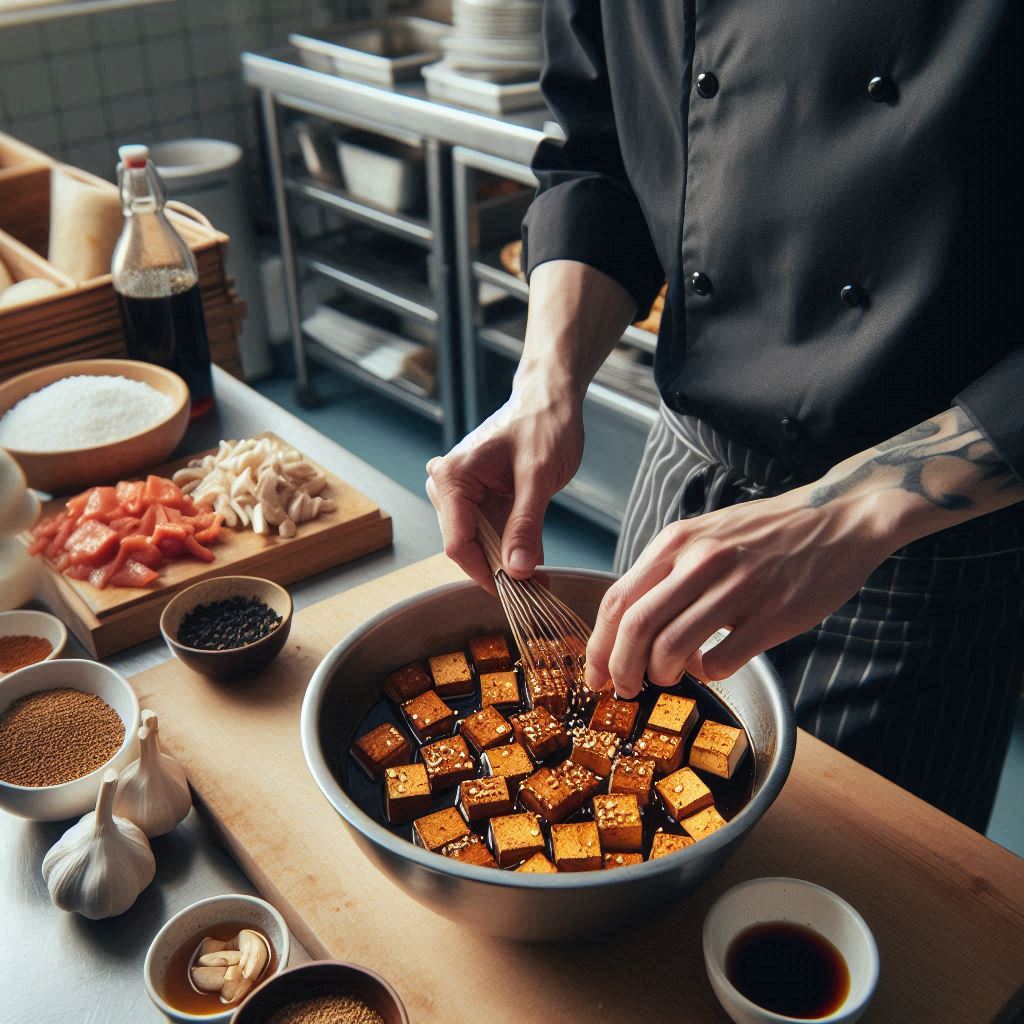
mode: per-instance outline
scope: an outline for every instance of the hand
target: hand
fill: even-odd
[[[900,544],[889,529],[874,494],[846,496],[816,508],[808,504],[813,487],[802,487],[783,495],[746,503],[673,524],[663,529],[645,550],[635,566],[610,588],[603,600],[587,654],[587,683],[598,690],[611,678],[619,695],[632,698],[640,691],[645,674],[654,685],[673,686],[687,668],[706,679],[722,679],[734,673],[752,657],[813,627],[857,592],[874,569]],[[700,659],[699,647],[722,626],[732,629],[729,636]]]
[[[518,578],[528,578],[544,557],[541,538],[545,511],[552,496],[565,486],[579,467],[583,449],[582,397],[547,376],[536,376],[523,372],[518,375],[512,395],[507,403],[453,448],[447,456],[435,458],[427,466],[427,493],[438,514],[446,554],[476,581],[493,593],[493,578],[476,537],[475,506],[481,509],[502,537],[502,559],[507,573]]]

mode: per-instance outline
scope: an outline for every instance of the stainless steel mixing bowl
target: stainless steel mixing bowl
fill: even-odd
[[[747,730],[755,760],[755,781],[751,800],[724,828],[682,852],[650,862],[613,870],[549,875],[516,873],[463,864],[421,849],[378,824],[353,801],[339,782],[341,767],[363,715],[378,698],[382,678],[395,667],[438,651],[462,646],[469,635],[508,630],[499,603],[468,580],[439,587],[386,609],[339,642],[314,672],[301,713],[301,737],[307,764],[322,792],[344,820],[362,850],[380,870],[409,895],[436,912],[475,929],[509,938],[543,941],[605,933],[643,914],[679,901],[723,866],[748,832],[778,796],[789,772],[795,750],[795,725],[790,705],[768,660],[759,656],[728,680],[710,685]],[[615,577],[605,573],[549,569],[552,589],[588,622],[594,621],[601,597]]]

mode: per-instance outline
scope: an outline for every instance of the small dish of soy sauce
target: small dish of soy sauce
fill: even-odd
[[[862,915],[833,892],[809,882],[786,878],[762,878],[738,885],[719,898],[708,913],[703,932],[704,959],[711,984],[724,1009],[736,1024],[787,1024],[791,1022],[826,1021],[830,1024],[851,1024],[862,1015],[876,988],[879,966],[877,945]]]

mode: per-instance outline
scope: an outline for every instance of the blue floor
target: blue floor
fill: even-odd
[[[439,427],[327,371],[313,376],[318,395],[324,400],[318,408],[303,411],[294,401],[292,378],[282,376],[256,383],[257,389],[413,492],[422,495],[425,478],[424,466],[432,456],[443,453]],[[612,565],[615,539],[610,533],[565,510],[552,505],[545,522],[545,557],[548,564],[607,569]],[[988,832],[989,838],[1024,857],[1024,701],[1018,707],[1013,737]]]

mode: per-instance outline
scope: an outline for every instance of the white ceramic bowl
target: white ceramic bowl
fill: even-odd
[[[730,1018],[737,1024],[801,1024],[796,1019],[766,1010],[750,1001],[735,988],[726,976],[725,965],[728,948],[740,933],[755,924],[780,921],[806,926],[829,940],[842,954],[850,972],[850,989],[842,1005],[835,1013],[813,1020],[830,1024],[850,1024],[860,1018],[874,994],[878,979],[879,961],[875,940],[864,919],[853,907],[830,890],[803,880],[778,877],[767,877],[740,884],[724,893],[708,911],[703,930],[703,948],[706,968],[715,993]]]
[[[226,922],[238,922],[259,931],[267,937],[276,954],[277,962],[274,972],[265,974],[259,984],[287,968],[290,952],[290,935],[285,921],[274,907],[258,897],[241,894],[226,894],[201,900],[185,908],[174,916],[161,928],[150,945],[144,964],[144,980],[149,997],[161,1012],[171,1020],[183,1024],[202,1022],[209,1024],[227,1024],[241,1003],[233,1004],[220,1013],[196,1015],[173,1008],[162,996],[164,974],[171,956],[193,935],[199,941],[208,930]]]
[[[48,640],[52,647],[52,651],[39,664],[59,657],[67,643],[67,631],[63,623],[53,615],[42,611],[22,609],[0,613],[0,637],[8,636],[27,635],[39,637]],[[0,678],[13,674],[0,671]]]
[[[36,821],[57,821],[81,815],[94,807],[104,772],[111,768],[120,771],[138,757],[137,733],[140,721],[140,709],[135,693],[125,679],[107,666],[90,660],[59,659],[38,663],[0,677],[0,715],[16,700],[31,693],[57,688],[72,688],[98,695],[119,714],[125,726],[125,741],[110,759],[90,773],[72,781],[52,786],[32,787],[19,786],[0,780],[0,808],[13,814]]]

